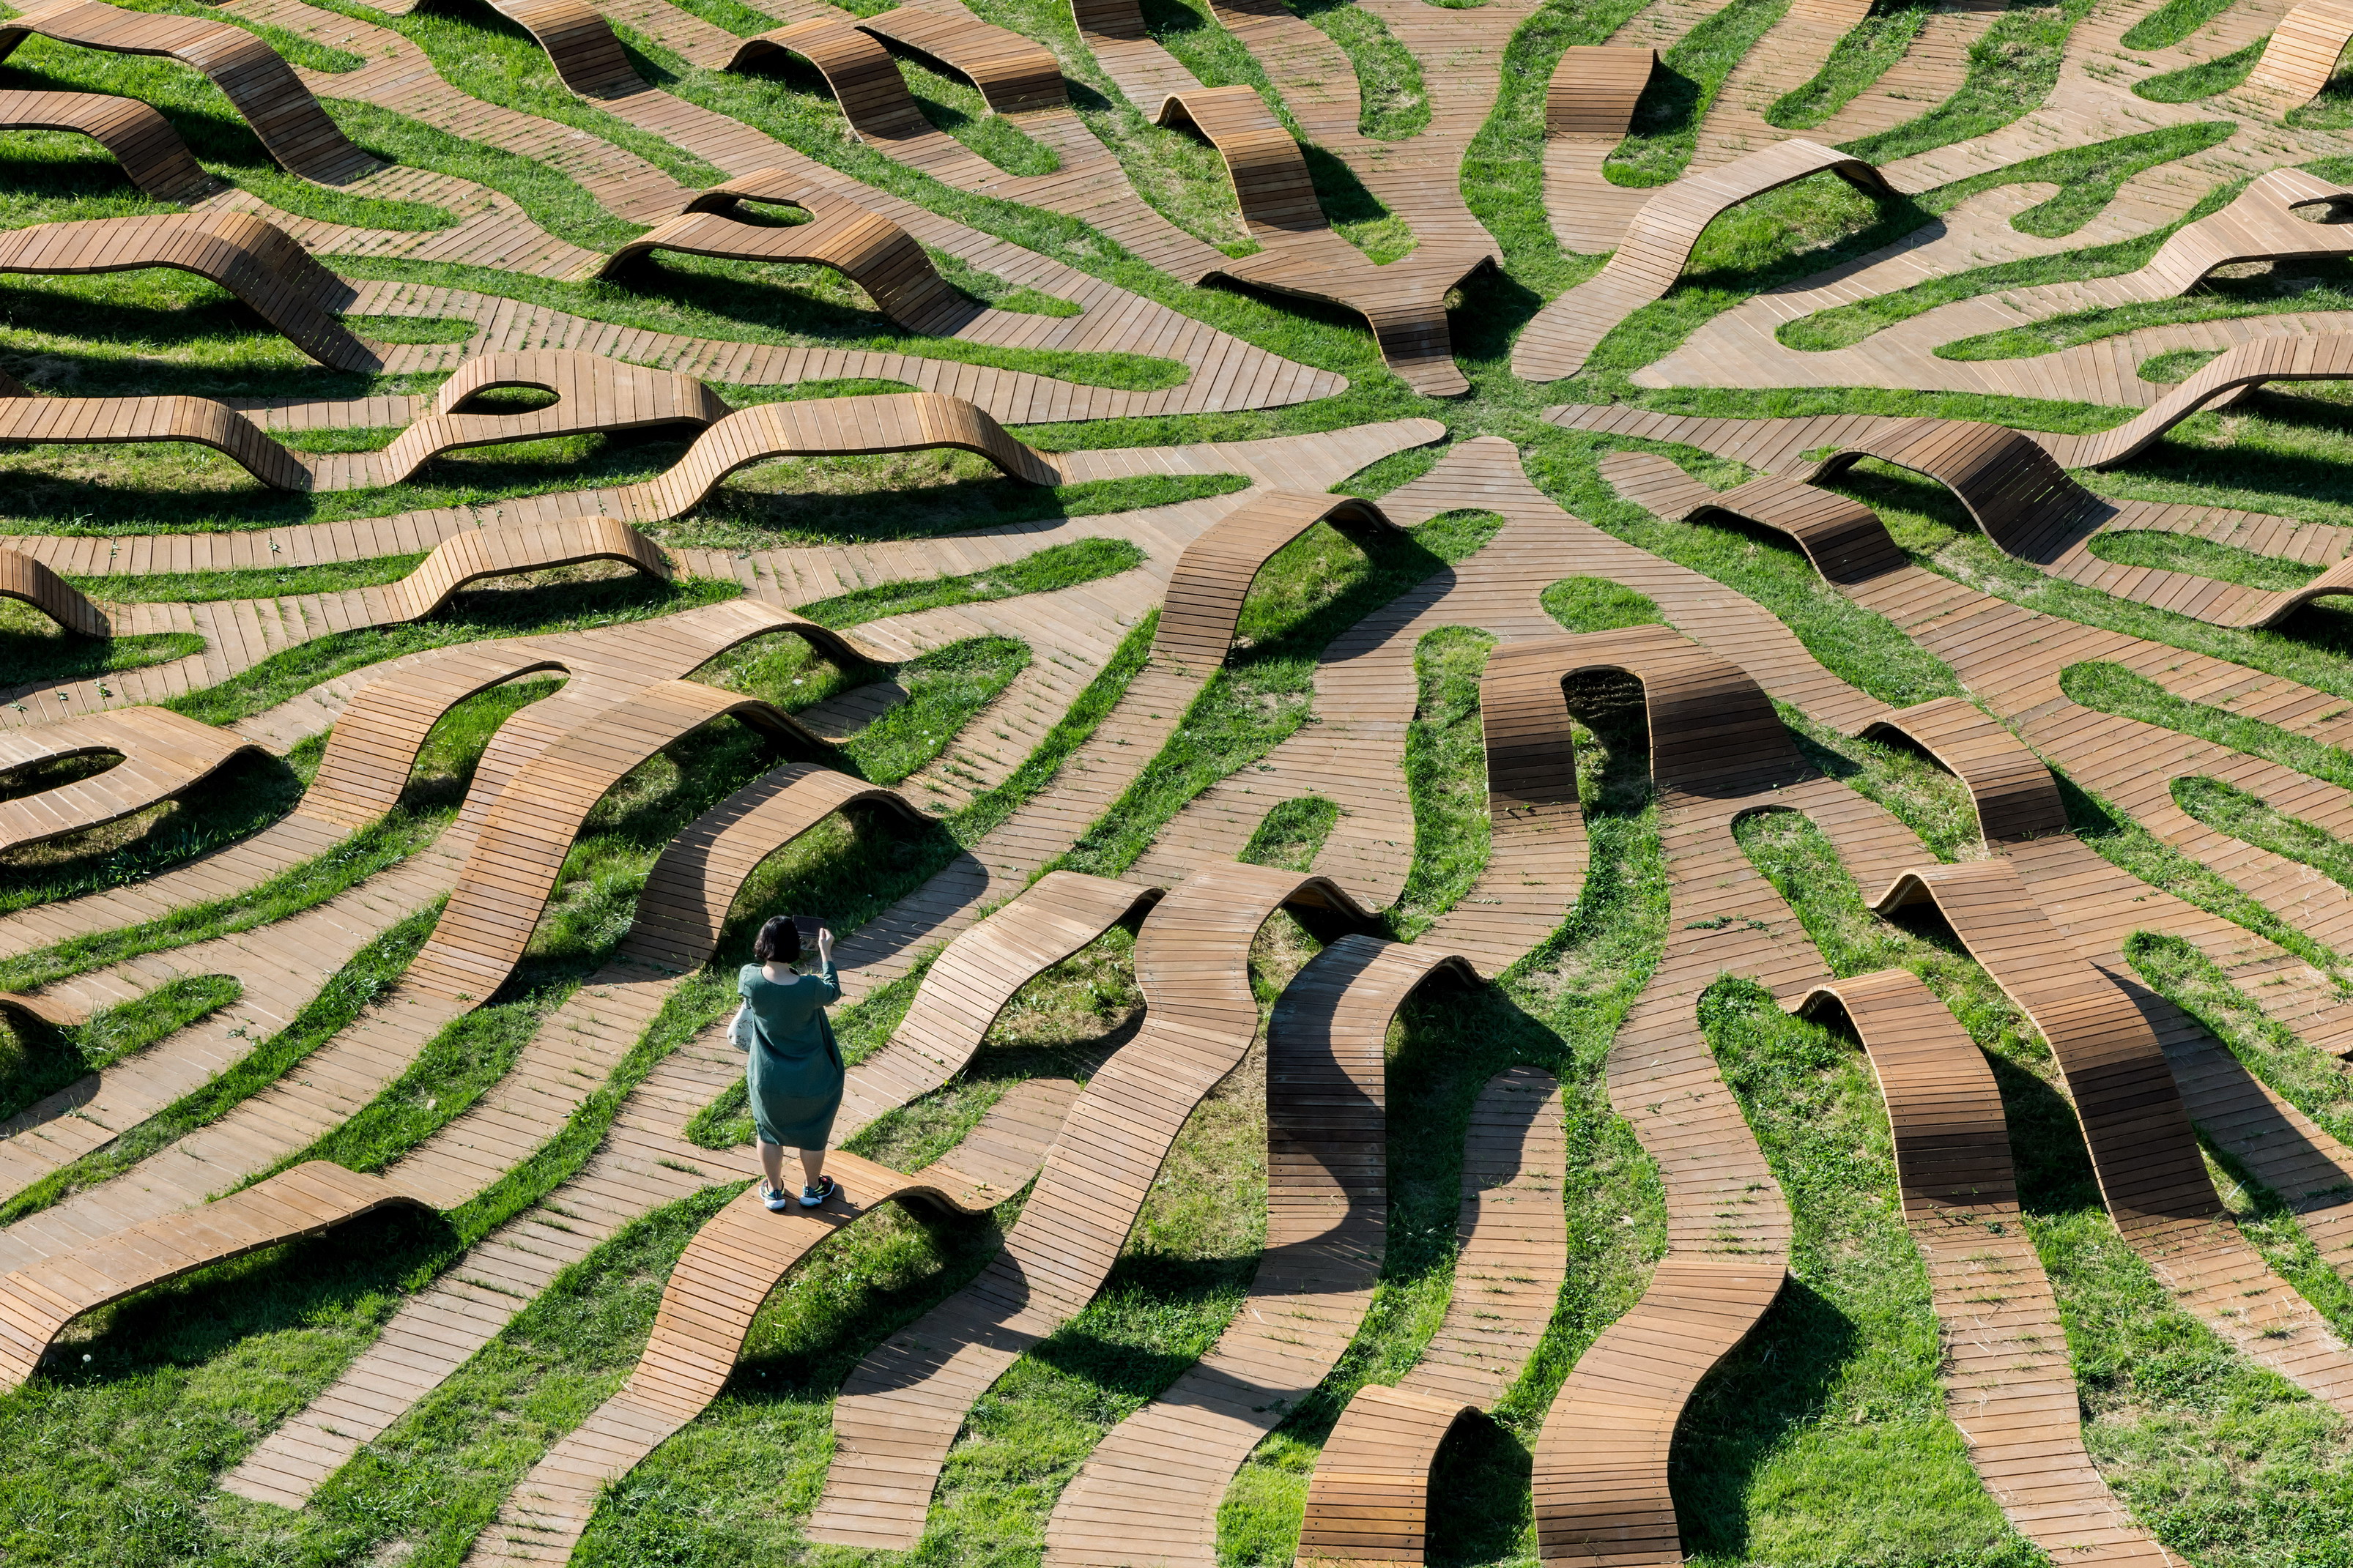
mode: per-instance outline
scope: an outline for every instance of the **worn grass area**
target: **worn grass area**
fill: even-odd
[[[1816,76],[1767,108],[1764,115],[1768,123],[1791,131],[1810,128],[1827,121],[1901,60],[1934,8],[1916,0],[1881,0],[1870,15],[1840,39]]]
[[[1641,187],[1665,184],[1681,174],[1695,148],[1698,130],[1725,79],[1788,9],[1788,0],[1736,0],[1705,16],[1662,55],[1636,106],[1626,139],[1606,159],[1603,174],[1615,184]]]

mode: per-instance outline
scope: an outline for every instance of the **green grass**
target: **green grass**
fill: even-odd
[[[2137,96],[2153,101],[2171,103],[2193,101],[2238,86],[2251,73],[2269,41],[2268,34],[2240,50],[2135,83],[2133,90]]]
[[[1917,0],[1879,0],[1869,16],[1840,39],[1816,76],[1769,106],[1764,115],[1768,123],[1788,130],[1804,130],[1826,121],[1901,60],[1934,9]]]
[[[2061,689],[2072,700],[2088,708],[2177,731],[2344,786],[2353,787],[2353,759],[2340,749],[2249,716],[2231,713],[2227,709],[2179,698],[2156,683],[2117,665],[2095,662],[2073,665],[2060,672]]]
[[[2057,5],[2016,6],[2000,15],[1970,47],[1968,71],[1960,88],[1942,103],[1913,120],[1884,132],[1843,144],[1841,149],[1882,165],[1925,152],[1984,136],[2023,117],[2041,105],[2057,81],[2066,40],[2073,26],[2092,9],[2092,0],[2060,0]]]
[[[2124,530],[2098,534],[2090,544],[2090,552],[2100,560],[2187,573],[2265,589],[2282,589],[2301,586],[2322,569],[2186,535],[2152,531]]]
[[[1297,0],[1294,8],[1303,18],[1329,36],[1349,57],[1357,79],[1361,108],[1358,128],[1363,135],[1379,140],[1400,141],[1423,132],[1430,121],[1430,109],[1420,63],[1391,33],[1377,13],[1335,0]]]
[[[1643,187],[1665,184],[1681,174],[1695,148],[1698,131],[1725,79],[1788,9],[1788,0],[1735,0],[1704,17],[1662,55],[1634,110],[1627,137],[1604,163],[1604,174],[1615,184]]]
[[[0,669],[5,669],[4,690],[13,697],[43,686],[75,681],[173,662],[202,651],[205,639],[193,633],[150,633],[106,638],[86,637],[65,629],[37,610],[14,600],[0,601]]]
[[[2217,779],[2201,775],[2173,779],[2169,789],[2175,804],[2190,816],[2231,837],[2312,868],[2342,885],[2353,888],[2353,848],[2323,826],[2281,813],[2257,795]]]
[[[2166,0],[2165,4],[2145,16],[2122,35],[2121,43],[2129,49],[2159,50],[2179,44],[2227,10],[2236,0]]]

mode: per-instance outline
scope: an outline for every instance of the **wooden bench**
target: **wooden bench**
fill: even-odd
[[[2049,766],[2010,731],[1964,698],[1938,699],[1903,709],[1864,730],[1865,740],[1903,739],[1917,746],[1967,785],[1984,840],[1991,847],[2070,832],[2064,805]]]
[[[197,164],[175,129],[159,111],[139,100],[99,93],[16,89],[0,90],[0,130],[69,132],[91,137],[121,163],[125,174],[145,193],[165,202],[193,203],[215,193],[219,184]]]
[[[70,758],[119,753],[121,761],[100,773],[73,782],[0,802],[0,852],[11,851],[114,822],[189,792],[236,756],[259,748],[234,731],[213,727],[160,707],[132,707],[27,729],[0,731],[0,775]]]

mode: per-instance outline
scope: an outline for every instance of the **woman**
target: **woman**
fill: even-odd
[[[766,921],[753,944],[755,962],[739,971],[739,994],[744,999],[732,1026],[736,1044],[747,1051],[747,1087],[765,1176],[760,1197],[772,1212],[786,1212],[793,1200],[783,1185],[782,1159],[785,1147],[797,1148],[806,1181],[798,1199],[803,1207],[817,1207],[841,1192],[836,1181],[823,1173],[826,1145],[844,1091],[844,1065],[824,1008],[841,995],[831,961],[832,933],[821,926],[817,935],[817,973],[797,975],[790,966],[802,956],[801,933],[789,917]]]

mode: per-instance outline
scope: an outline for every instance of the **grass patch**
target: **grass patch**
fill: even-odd
[[[0,600],[0,669],[5,669],[6,690],[16,696],[50,684],[70,682],[172,662],[203,651],[206,639],[193,633],[159,633],[93,638],[65,629],[32,606],[14,600]]]
[[[2269,41],[2268,34],[2242,49],[2168,73],[2151,77],[2134,84],[2134,94],[2150,101],[2175,103],[2193,101],[2239,86],[2252,71]]]
[[[1144,552],[1129,541],[1092,538],[1050,547],[986,572],[864,589],[803,605],[796,612],[823,626],[840,628],[884,617],[941,607],[987,602],[1064,589],[1132,570],[1144,563]]]
[[[1293,0],[1295,13],[1332,38],[1347,55],[1356,71],[1361,104],[1358,130],[1363,136],[1378,140],[1400,141],[1419,133],[1430,124],[1430,108],[1419,61],[1391,33],[1377,13],[1336,0]]]
[[[242,984],[227,975],[191,975],[171,980],[142,994],[98,1013],[81,1025],[60,1029],[10,1015],[0,1016],[0,1118],[13,1116],[41,1099],[237,1001],[243,994]]]
[[[2353,888],[2353,848],[2323,826],[2280,812],[2257,795],[2216,778],[2189,775],[2171,781],[2170,793],[2175,804],[2193,818],[2241,841],[2306,866],[2347,887]]]
[[[2126,529],[2095,535],[2088,547],[2092,555],[2105,561],[2185,573],[2264,589],[2283,589],[2301,586],[2323,569],[2187,535]]]
[[[1880,0],[1869,16],[1840,38],[1817,75],[1768,107],[1764,117],[1769,124],[1788,130],[1805,130],[1828,121],[1901,60],[1933,10],[1933,5],[1915,0]]]
[[[1788,0],[1731,0],[1730,4],[1705,16],[1663,55],[1635,107],[1626,139],[1606,158],[1604,175],[1619,185],[1648,187],[1668,184],[1682,173],[1695,148],[1697,132],[1726,77],[1787,11]]]
[[[2253,718],[2181,698],[2123,667],[2103,662],[2086,662],[2063,669],[2059,682],[2067,698],[2087,708],[2166,728],[2278,764],[2340,786],[2353,787],[2353,758],[2341,749]]]
[[[2167,0],[2165,4],[2135,24],[2119,39],[2126,48],[2155,51],[2179,44],[2230,8],[2236,0]]]
[[[1952,96],[1922,115],[1885,132],[1841,144],[1841,149],[1881,166],[1915,154],[1987,135],[2039,108],[2057,80],[2068,34],[2092,7],[2093,0],[2061,0],[2054,5],[2018,5],[2000,16],[1970,47],[1968,73]]]

